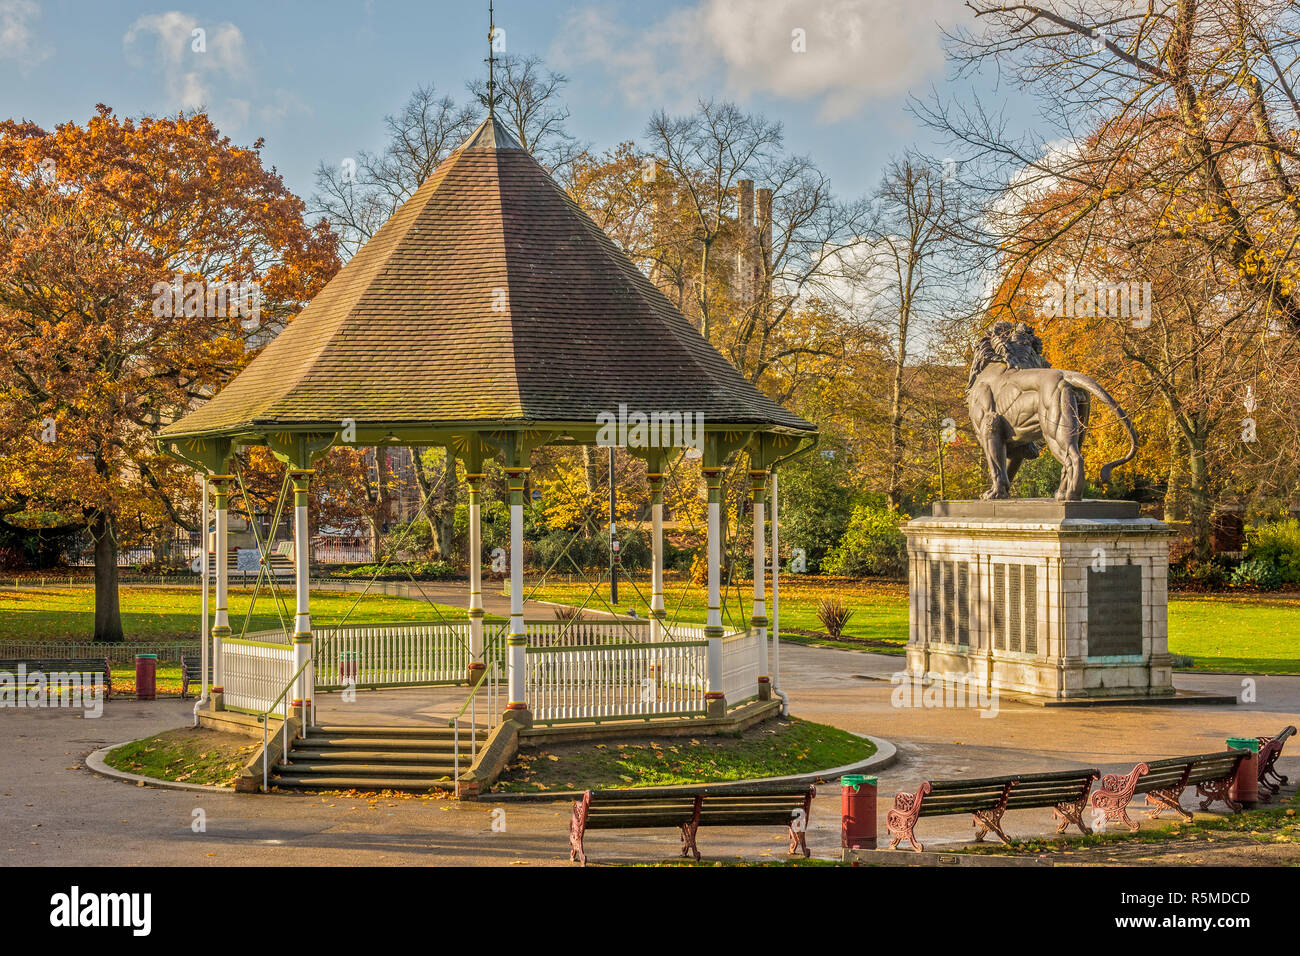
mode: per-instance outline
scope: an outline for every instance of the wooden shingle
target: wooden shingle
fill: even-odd
[[[625,403],[631,411],[701,413],[707,425],[771,426],[811,433],[815,427],[763,396],[716,350],[499,124],[489,119],[458,148],[264,351],[210,401],[162,431],[162,439],[243,434],[267,428],[338,427],[340,422],[424,427],[589,422]]]

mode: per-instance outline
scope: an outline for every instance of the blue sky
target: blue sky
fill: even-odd
[[[383,146],[382,116],[398,110],[415,86],[430,82],[458,99],[466,98],[465,83],[485,71],[486,3],[433,0],[197,0],[179,5],[84,0],[0,0],[0,116],[30,119],[48,128],[67,120],[85,121],[98,101],[124,114],[167,113],[203,104],[232,139],[245,144],[263,136],[265,158],[298,194],[310,196],[315,167]],[[784,124],[788,148],[813,156],[845,197],[865,192],[875,184],[888,157],[916,142],[940,157],[946,148],[906,112],[907,94],[924,95],[929,88],[1001,99],[991,86],[948,84],[939,28],[964,16],[958,0],[684,0],[656,3],[619,0],[497,0],[497,21],[511,54],[537,54],[569,77],[570,132],[600,148],[639,137],[652,110],[686,111],[697,97],[729,98]],[[206,51],[192,50],[193,29],[205,30]],[[806,51],[795,52],[796,30],[804,31]]]

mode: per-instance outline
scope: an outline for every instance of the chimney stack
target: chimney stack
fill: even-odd
[[[760,279],[770,271],[772,248],[772,190],[768,188],[760,188],[757,192],[757,225],[759,250],[758,275]]]

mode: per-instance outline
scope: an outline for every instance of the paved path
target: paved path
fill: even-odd
[[[568,806],[553,804],[512,804],[505,808],[504,831],[493,830],[492,803],[460,804],[438,799],[365,799],[291,795],[268,796],[196,793],[140,787],[101,778],[85,769],[81,759],[93,749],[187,724],[193,702],[162,700],[150,703],[113,701],[97,721],[56,710],[0,710],[6,745],[0,753],[0,864],[188,865],[285,864],[338,865],[393,864],[556,864],[566,862]],[[1300,677],[1258,678],[1256,703],[1213,707],[1047,709],[1003,702],[996,718],[981,718],[976,710],[894,709],[887,676],[902,664],[900,658],[783,644],[783,671],[796,715],[895,741],[903,759],[880,776],[880,830],[891,794],[928,778],[1096,765],[1104,772],[1129,769],[1137,759],[1220,749],[1227,736],[1273,733],[1287,724],[1300,724]],[[679,838],[669,830],[593,834],[587,844],[594,861],[663,859],[675,855]],[[707,856],[782,857],[786,841],[778,830],[735,831],[721,828],[704,831],[700,844]],[[838,792],[830,785],[814,804],[808,841],[815,855],[838,854]],[[972,835],[966,818],[925,820],[920,831],[928,846],[966,840]],[[1020,812],[1007,818],[1008,832],[1028,835],[1052,830],[1051,810]],[[1175,676],[1179,687],[1232,693],[1241,690],[1241,678]],[[399,713],[418,692],[403,691],[357,704],[378,713]],[[446,703],[432,697],[411,708],[428,720]],[[1300,746],[1282,761],[1282,772],[1300,776]],[[192,830],[196,809],[206,815],[206,833]]]

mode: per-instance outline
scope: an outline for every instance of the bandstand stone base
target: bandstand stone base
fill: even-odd
[[[1173,694],[1172,664],[1167,645],[1167,575],[1169,530],[1162,521],[1140,517],[1137,502],[1103,501],[1058,502],[1046,499],[1012,499],[993,501],[936,501],[932,516],[912,520],[904,526],[909,556],[910,628],[907,658],[909,674],[1049,699],[1157,698]]]

